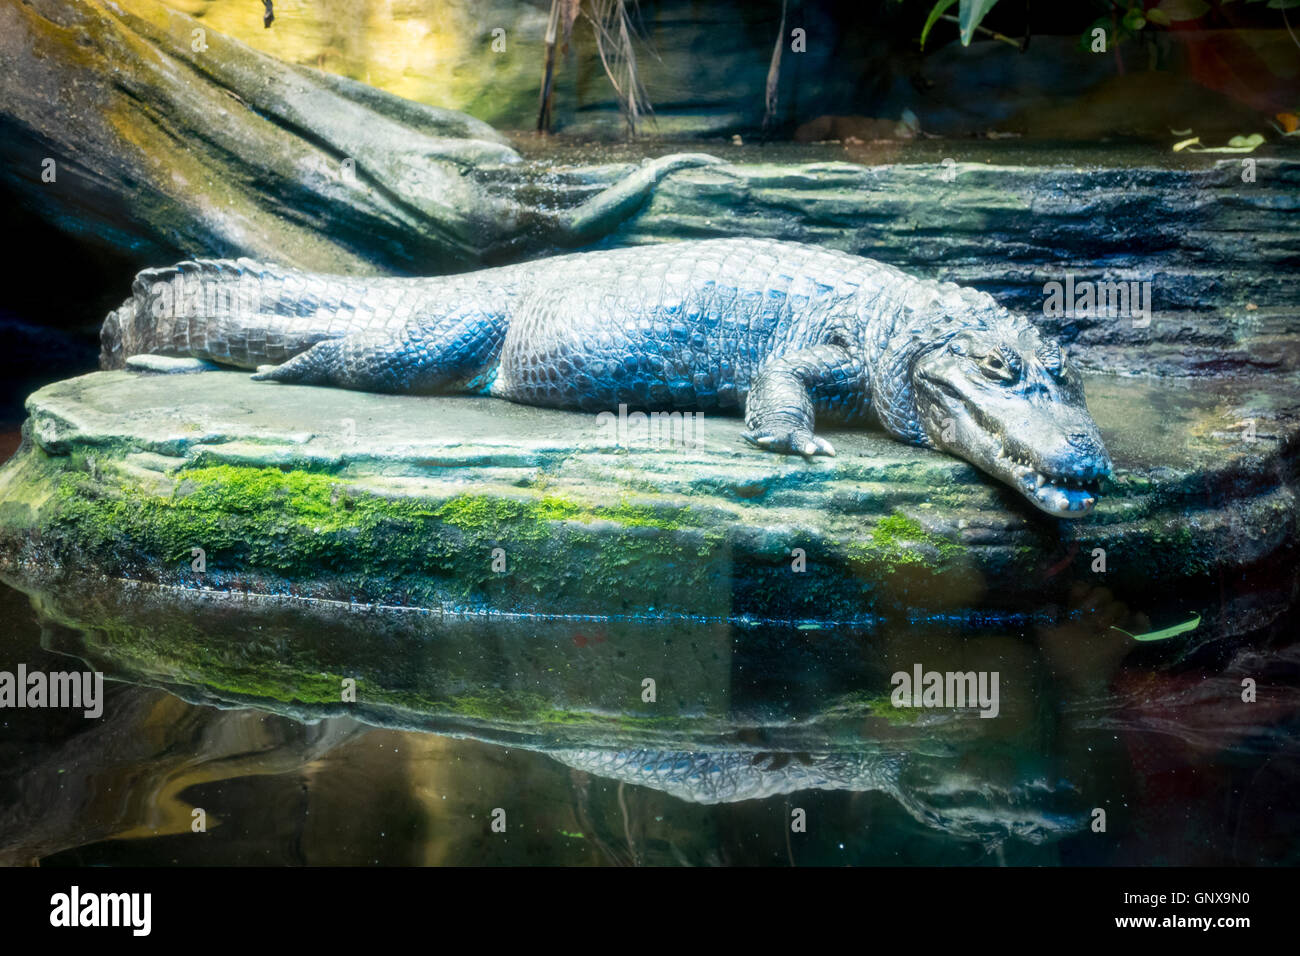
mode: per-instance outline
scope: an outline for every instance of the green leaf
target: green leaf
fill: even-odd
[[[960,0],[959,15],[959,23],[962,45],[967,47],[970,43],[976,28],[998,0]]]
[[[1198,19],[1210,11],[1210,5],[1204,0],[1161,0],[1156,9],[1163,11],[1173,21],[1185,21]]]
[[[1158,25],[1167,27],[1172,22],[1168,14],[1158,8],[1154,8],[1146,12],[1146,16],[1147,20]]]
[[[1203,153],[1249,153],[1265,142],[1264,136],[1257,133],[1249,136],[1235,136],[1231,138],[1226,146],[1199,148],[1188,148],[1188,152]]]
[[[1300,6],[1300,0],[1271,0],[1268,4],[1268,8],[1273,9],[1291,9]]]
[[[1191,620],[1167,628],[1138,635],[1134,635],[1120,628],[1112,626],[1112,629],[1119,631],[1136,641],[1147,642],[1162,640],[1195,630],[1201,622],[1201,617],[1198,613]]]
[[[1139,8],[1132,8],[1128,10],[1123,19],[1123,25],[1129,30],[1135,33],[1143,28],[1146,23],[1146,19]]]
[[[933,26],[947,9],[957,2],[957,0],[939,0],[932,9],[927,19],[920,37],[920,45],[923,50],[927,39],[927,38]]]

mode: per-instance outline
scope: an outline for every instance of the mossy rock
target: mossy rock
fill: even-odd
[[[1088,382],[1091,403],[1118,466],[1113,485],[1091,517],[1074,523],[1047,518],[963,461],[866,431],[836,432],[837,458],[811,462],[760,453],[741,443],[736,419],[705,419],[691,447],[622,446],[595,417],[474,398],[413,398],[255,383],[239,372],[209,372],[183,377],[105,371],[52,385],[31,396],[24,447],[0,472],[0,535],[10,565],[26,561],[166,584],[481,613],[719,620],[871,621],[881,617],[1030,612],[1059,603],[1071,581],[1102,583],[1143,601],[1193,592],[1224,571],[1268,568],[1294,548],[1295,394],[1291,380],[1266,376],[1193,390],[1171,383],[1096,377]],[[1232,426],[1248,414],[1260,418],[1251,442]],[[1275,574],[1265,583],[1282,593],[1290,584]]]

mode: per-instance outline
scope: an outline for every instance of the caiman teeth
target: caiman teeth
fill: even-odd
[[[1008,464],[1014,482],[1018,483],[1023,493],[1046,511],[1057,515],[1080,514],[1089,511],[1096,503],[1099,481],[1096,475],[1086,470],[1070,475],[1051,475],[1041,471],[1027,459],[1003,450],[999,457]]]

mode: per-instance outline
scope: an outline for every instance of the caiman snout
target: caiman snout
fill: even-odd
[[[1040,509],[1060,517],[1079,517],[1091,511],[1096,502],[1101,481],[1111,475],[1112,463],[1096,431],[1079,429],[1054,433],[1043,428],[1033,433],[1030,441],[1009,436],[1004,442],[1008,478],[1015,487]]]
[[[1111,469],[1111,461],[1098,435],[1087,432],[1072,432],[1064,435],[1058,442],[1046,441],[1038,453],[1028,455],[1032,462],[1038,465],[1040,471],[1048,476],[1080,482],[1095,482],[1109,476]]]
[[[1097,460],[1104,460],[1106,464],[1106,470],[1109,471],[1109,459],[1099,438],[1093,434],[1085,432],[1074,432],[1066,435],[1066,441],[1079,455]]]

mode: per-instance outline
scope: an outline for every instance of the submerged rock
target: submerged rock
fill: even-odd
[[[472,397],[401,397],[251,382],[242,372],[212,372],[183,376],[99,372],[49,386],[30,397],[23,448],[0,472],[0,540],[11,567],[30,561],[167,584],[467,611],[533,614],[833,621],[1022,614],[1058,609],[1071,581],[1104,584],[1139,608],[1182,608],[1189,593],[1207,624],[1243,631],[1267,623],[1294,596],[1295,452],[1300,397],[1290,376],[1263,376],[1199,383],[1090,376],[1086,386],[1117,472],[1093,517],[1071,524],[1032,513],[1015,494],[960,460],[864,430],[829,433],[839,456],[810,462],[757,452],[741,442],[738,419],[677,419],[655,435],[632,419],[549,410]],[[1243,573],[1251,590],[1236,592]]]
[[[453,738],[481,743],[467,755],[523,751],[571,768],[583,772],[562,786],[586,793],[586,780],[632,784],[660,816],[689,806],[756,801],[815,790],[879,792],[919,825],[953,843],[1042,844],[1085,831],[1089,807],[1112,806],[1125,785],[1108,747],[1161,734],[1191,754],[1275,755],[1294,750],[1286,730],[1300,704],[1293,682],[1295,647],[1242,650],[1211,674],[1184,666],[1156,667],[1148,649],[1107,628],[1107,621],[1129,622],[1113,606],[1061,625],[1031,624],[1014,633],[1001,626],[890,623],[821,629],[710,622],[553,620],[505,615],[462,615],[102,580],[76,570],[29,569],[3,579],[27,593],[40,626],[40,654],[47,671],[91,669],[107,676],[103,720],[39,762],[25,756],[14,769],[25,782],[0,816],[0,854],[28,855],[129,829],[119,801],[104,802],[101,788],[40,786],[63,769],[75,780],[141,778],[159,799],[149,804],[153,829],[182,833],[191,820],[177,780],[220,780],[241,773],[285,773],[322,760],[372,727],[408,731],[383,752],[426,753]],[[998,676],[975,700],[899,708],[892,692],[896,676],[918,668]],[[1241,704],[1241,677],[1260,683],[1259,703]],[[474,771],[475,794],[502,789],[489,775]],[[184,765],[174,762],[178,738],[190,744]],[[456,776],[482,767],[456,759]]]
[[[1043,662],[1031,644],[994,632],[958,635],[952,628],[844,629],[833,634],[709,623],[549,621],[464,616],[109,582],[39,576],[6,580],[28,592],[41,625],[43,650],[76,657],[108,677],[112,688],[105,723],[122,729],[96,735],[110,751],[141,737],[131,705],[142,690],[164,690],[215,715],[254,709],[322,728],[285,743],[304,744],[316,754],[353,735],[349,718],[373,726],[472,739],[537,752],[596,777],[633,784],[690,804],[733,803],[810,790],[887,793],[911,818],[951,839],[997,846],[1010,839],[1039,844],[1083,829],[1082,794],[1058,774],[1084,772],[1087,766],[1053,767],[1042,749],[1047,715],[1035,691],[1046,679]],[[931,667],[996,668],[1006,690],[995,696],[998,720],[981,720],[976,704],[919,711],[891,707],[889,671],[907,667],[919,652]],[[82,752],[74,765],[92,762]]]

